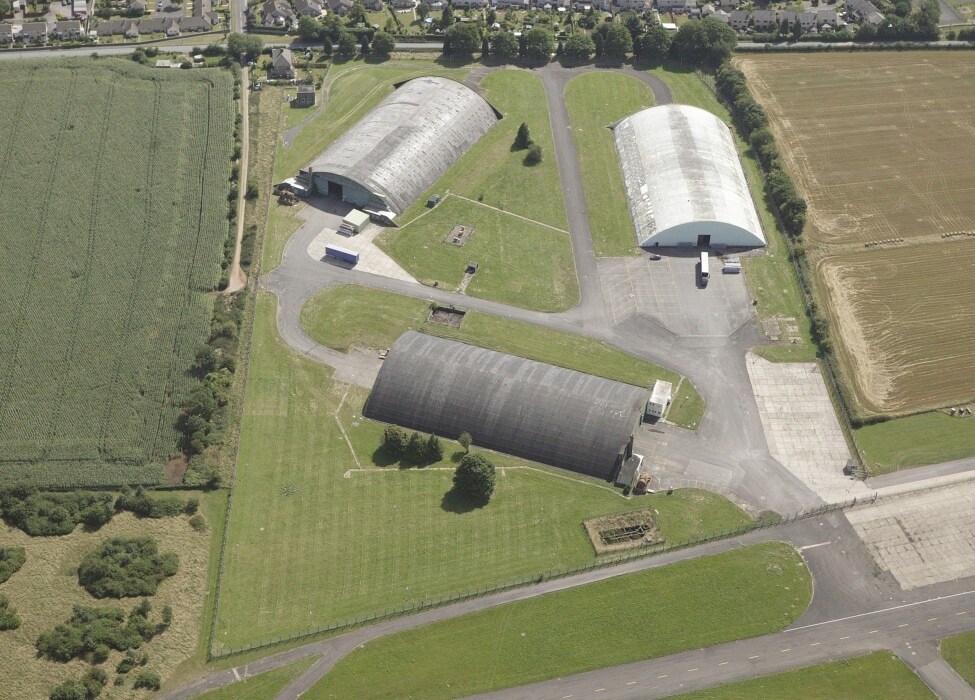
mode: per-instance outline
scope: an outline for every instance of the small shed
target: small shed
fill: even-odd
[[[359,234],[370,221],[369,215],[362,211],[353,208],[344,218],[341,227],[341,231],[350,235]]]
[[[672,398],[672,383],[664,381],[658,380],[654,384],[650,399],[647,405],[647,415],[658,418],[662,418]]]
[[[292,107],[307,107],[314,106],[316,102],[316,93],[315,88],[311,85],[298,85],[296,99],[291,102]]]

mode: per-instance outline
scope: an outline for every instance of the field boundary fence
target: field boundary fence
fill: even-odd
[[[208,660],[223,659],[245,653],[317,638],[331,633],[347,631],[361,626],[419,613],[453,604],[588,572],[612,567],[718,541],[736,538],[752,532],[790,524],[798,521],[874,503],[879,499],[879,493],[870,497],[857,498],[794,513],[784,517],[754,521],[732,529],[665,545],[649,546],[633,552],[592,560],[580,565],[531,575],[499,584],[463,591],[351,618],[285,635],[276,636],[239,647],[218,651],[213,648],[213,634],[211,630]]]

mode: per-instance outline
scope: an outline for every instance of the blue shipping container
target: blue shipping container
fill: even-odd
[[[325,252],[327,257],[332,257],[354,265],[358,263],[359,259],[359,253],[334,245],[326,245]]]

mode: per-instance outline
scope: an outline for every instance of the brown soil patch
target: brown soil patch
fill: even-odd
[[[656,522],[652,507],[642,510],[619,514],[604,516],[584,521],[584,526],[597,555],[611,552],[660,544],[664,542],[664,537]]]
[[[184,454],[172,458],[164,465],[163,472],[165,476],[165,482],[169,485],[181,485],[188,466],[189,461],[188,457]]]

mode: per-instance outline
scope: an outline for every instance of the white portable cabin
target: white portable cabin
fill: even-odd
[[[357,209],[352,209],[344,218],[341,227],[341,232],[347,235],[354,235],[360,233],[370,221],[369,215],[364,212]]]
[[[664,381],[658,380],[654,384],[650,399],[647,405],[647,415],[661,419],[672,398],[672,383]]]

